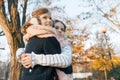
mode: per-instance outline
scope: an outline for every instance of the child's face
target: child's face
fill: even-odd
[[[64,29],[64,25],[62,23],[58,22],[57,22],[54,24],[58,37],[64,37],[64,32],[65,34]]]
[[[40,24],[44,26],[52,26],[53,22],[52,24],[52,21],[50,13],[47,13],[43,14],[39,16]]]

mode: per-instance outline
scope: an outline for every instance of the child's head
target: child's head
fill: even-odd
[[[55,28],[60,27],[62,27],[61,31],[66,32],[66,26],[62,21],[58,20],[54,20],[54,25],[53,25]],[[58,25],[59,25],[59,26],[58,27]]]
[[[39,24],[45,26],[52,26],[53,24],[53,22],[51,18],[51,15],[48,9],[46,8],[40,8],[32,12],[31,16],[30,16],[21,29],[21,32],[24,34],[26,34],[26,29],[31,25],[35,24]]]
[[[55,20],[54,23],[54,27],[56,30],[58,36],[60,37],[64,37],[64,35],[66,31],[66,26],[63,22],[59,20]]]
[[[32,13],[32,17],[38,18],[37,19],[40,25],[47,26],[52,26],[53,23],[52,22],[50,11],[46,8],[40,8],[38,9],[33,12]]]

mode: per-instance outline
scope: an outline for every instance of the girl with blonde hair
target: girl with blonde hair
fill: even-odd
[[[27,53],[31,54],[33,52],[37,54],[39,54],[44,53],[45,55],[50,54],[54,54],[59,53],[57,54],[61,53],[61,50],[60,45],[56,38],[55,39],[56,35],[56,34],[53,28],[52,27],[53,21],[52,23],[51,15],[48,9],[46,8],[40,8],[36,10],[32,13],[32,17],[37,19],[38,23],[39,24],[31,24],[30,21],[27,21],[23,26],[21,30],[24,35],[24,39],[27,43],[25,49],[25,53]],[[57,80],[57,76],[56,71],[54,67],[46,66],[36,65],[33,67],[28,66],[30,65],[23,65],[22,68],[21,77],[20,75],[20,80],[54,80],[54,78],[55,76]],[[21,55],[22,57],[26,57],[26,55]],[[28,60],[27,58],[26,61]]]
[[[71,56],[72,50],[68,42],[68,40],[67,42],[64,36],[66,29],[66,27],[64,23],[58,20],[55,20],[54,22],[54,26],[56,30],[57,36],[56,36],[58,41],[60,42],[60,45],[62,49],[62,53],[61,54],[55,53],[57,54],[48,54],[46,55],[42,53],[43,54],[34,54],[36,53],[29,54],[22,55],[21,61],[22,63],[26,68],[37,65],[48,66],[55,67],[57,72],[57,74],[59,78],[59,80],[73,80],[72,73],[72,68],[70,64],[71,64],[71,58],[72,58]],[[36,22],[38,21],[34,18],[32,18],[29,22],[33,24],[37,24]],[[24,57],[25,55],[27,56],[25,57]],[[20,54],[19,50],[18,51]],[[57,78],[55,79],[57,80]],[[68,66],[70,67],[67,67]],[[60,67],[62,68],[59,68]]]

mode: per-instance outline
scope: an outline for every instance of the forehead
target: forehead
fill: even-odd
[[[51,17],[51,14],[49,13],[45,13],[43,14],[42,14],[38,17],[42,17],[40,18],[45,17]]]
[[[57,27],[61,27],[64,28],[64,26],[61,22],[57,22],[54,24],[56,28],[57,25]]]

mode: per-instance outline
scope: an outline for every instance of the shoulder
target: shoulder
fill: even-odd
[[[42,40],[46,40],[48,38],[40,38],[36,36],[34,36],[30,38],[29,41],[37,41]]]
[[[47,44],[54,44],[52,45],[56,44],[59,44],[58,40],[54,37],[47,37],[45,41],[46,41]]]
[[[47,37],[46,40],[51,40],[56,41],[58,40],[54,37]]]
[[[66,46],[68,47],[72,47],[71,43],[70,42],[68,39],[65,39]]]
[[[31,46],[35,45],[36,46],[42,45],[45,44],[46,40],[46,38],[39,38],[35,36],[33,37],[31,37],[27,43],[26,46],[30,45]]]

